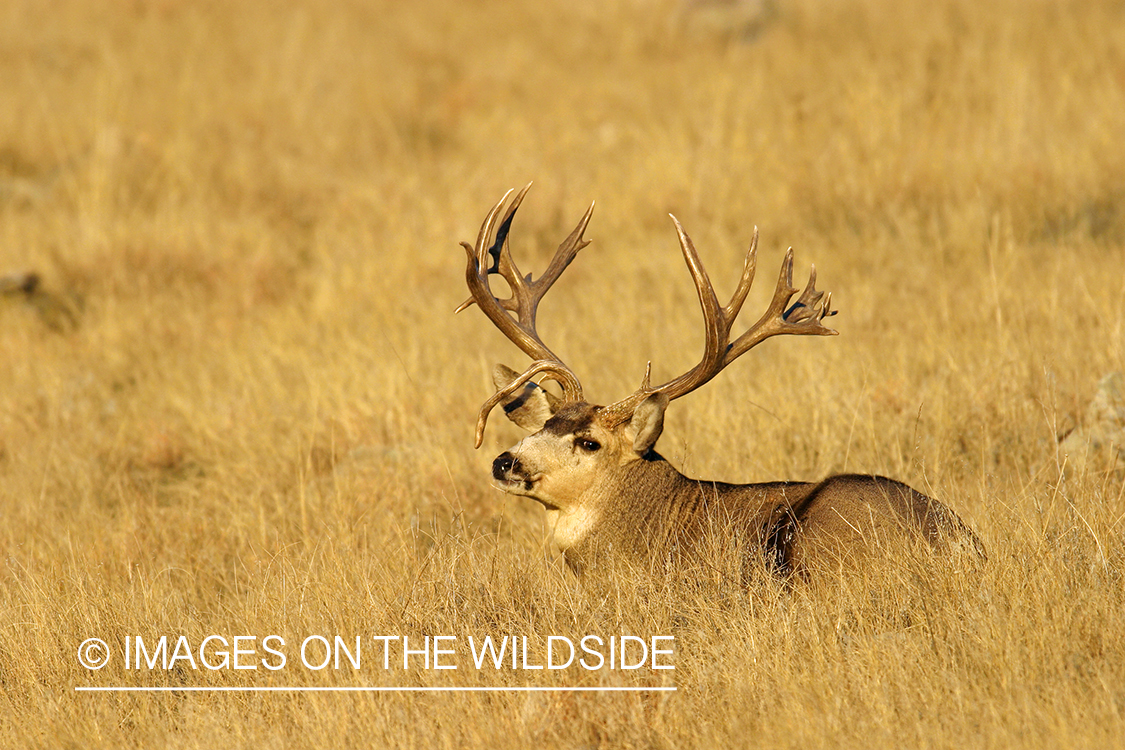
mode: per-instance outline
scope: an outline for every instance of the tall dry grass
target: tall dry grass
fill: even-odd
[[[0,725],[11,746],[806,747],[1114,747],[1125,734],[1125,598],[1121,474],[1065,475],[1057,438],[1075,425],[1102,374],[1125,368],[1125,11],[1119,2],[780,0],[753,35],[693,24],[683,6],[665,2],[135,2],[7,1],[0,11],[0,270],[40,273],[39,291],[0,297],[0,684]],[[858,471],[892,474],[948,502],[976,527],[991,555],[977,576],[907,559],[891,581],[850,580],[827,590],[763,581],[746,591],[722,577],[581,583],[559,564],[546,540],[539,509],[488,488],[488,463],[517,433],[494,419],[482,451],[471,451],[471,429],[492,362],[521,359],[475,311],[450,315],[465,294],[460,248],[504,189],[537,180],[515,228],[516,251],[536,273],[591,199],[599,200],[587,248],[544,304],[541,330],[601,402],[631,391],[650,358],[658,379],[690,367],[700,346],[698,314],[665,212],[684,220],[722,293],[730,290],[754,223],[769,276],[789,243],[834,294],[840,338],[772,342],[672,409],[661,451],[690,474],[747,482]],[[307,635],[676,635],[675,672],[531,674],[513,670],[283,672],[83,670],[74,656],[84,638],[279,634],[292,644]],[[677,685],[675,694],[84,694],[74,686],[284,685]]]

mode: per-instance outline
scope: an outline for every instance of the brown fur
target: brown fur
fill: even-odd
[[[767,564],[779,571],[806,573],[862,564],[874,558],[890,558],[917,539],[939,549],[948,540],[960,540],[983,557],[983,548],[970,529],[946,506],[890,478],[861,475],[836,475],[818,483],[780,482],[741,485],[686,478],[652,448],[661,431],[667,399],[653,398],[640,403],[631,421],[616,424],[604,418],[600,407],[584,403],[549,403],[543,390],[531,382],[505,405],[509,417],[534,433],[495,460],[492,474],[502,489],[540,501],[547,510],[556,541],[570,567],[578,573],[613,555],[644,565],[694,552],[710,530],[723,529],[751,543]],[[494,375],[498,389],[508,384],[516,374],[501,365]]]

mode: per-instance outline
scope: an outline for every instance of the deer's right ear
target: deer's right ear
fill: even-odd
[[[540,430],[546,422],[558,409],[562,401],[535,383],[529,381],[523,387],[501,402],[506,416],[520,427],[532,432]],[[492,371],[493,383],[498,391],[514,381],[521,374],[501,364],[497,364]]]
[[[629,429],[634,434],[633,449],[639,455],[644,456],[651,450],[662,433],[663,427],[664,414],[669,402],[668,396],[660,391],[650,394],[637,406],[631,419]]]

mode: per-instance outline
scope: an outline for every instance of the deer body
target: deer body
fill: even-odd
[[[717,534],[735,538],[777,571],[807,571],[863,565],[875,558],[891,558],[914,542],[923,541],[936,548],[952,538],[983,556],[983,549],[967,526],[949,508],[895,480],[869,475],[836,475],[818,483],[784,481],[745,485],[688,479],[654,450],[669,402],[703,385],[736,358],[765,339],[780,334],[835,335],[820,322],[833,314],[830,295],[815,290],[815,269],[797,302],[788,304],[797,290],[791,286],[792,252],[786,256],[773,299],[762,318],[732,342],[729,332],[753,281],[756,264],[756,231],[741,281],[730,303],[721,308],[690,239],[675,221],[685,260],[696,284],[705,322],[705,352],[699,364],[679,377],[653,388],[647,371],[639,389],[624,400],[602,407],[585,402],[578,378],[541,341],[534,327],[538,302],[586,242],[582,236],[592,212],[592,205],[538,281],[518,273],[506,242],[512,219],[528,188],[518,194],[497,227],[497,219],[508,195],[487,216],[475,246],[464,243],[469,259],[467,279],[472,296],[459,310],[477,303],[493,323],[535,361],[521,374],[499,364],[492,373],[496,392],[482,407],[477,426],[478,448],[489,412],[500,404],[510,420],[532,433],[495,459],[491,473],[498,488],[542,503],[555,541],[571,568],[579,573],[611,555],[650,565],[696,552],[704,540]],[[494,297],[487,282],[490,274],[502,275],[513,293],[507,301]],[[536,376],[557,381],[564,390],[560,399],[533,381]]]
[[[836,475],[818,483],[782,481],[752,484],[736,484],[687,478],[654,450],[666,402],[658,397],[644,401],[627,427],[615,432],[598,421],[602,408],[583,403],[566,405],[546,419],[536,432],[494,459],[493,478],[504,491],[533,499],[544,505],[554,541],[573,570],[580,572],[614,554],[641,565],[695,551],[707,535],[718,530],[738,537],[775,570],[789,572],[857,563],[917,532],[932,544],[954,535],[971,533],[948,508],[892,478],[862,475]],[[532,413],[547,414],[547,393],[529,382],[518,396],[507,403],[509,417],[522,426],[537,426]],[[500,365],[493,373],[498,389],[519,376]]]

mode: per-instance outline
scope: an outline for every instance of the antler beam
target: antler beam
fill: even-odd
[[[603,413],[611,422],[628,421],[639,402],[651,393],[662,392],[671,400],[686,395],[708,382],[738,357],[766,339],[781,334],[808,335],[837,335],[836,331],[820,324],[823,319],[836,314],[831,308],[831,294],[815,290],[816,272],[813,265],[807,286],[795,303],[787,307],[792,297],[798,290],[792,286],[793,253],[791,247],[785,257],[772,300],[761,318],[733,342],[729,340],[731,328],[742,307],[755,277],[758,234],[756,227],[747,255],[741,279],[729,303],[721,308],[713,287],[691,240],[675,216],[671,216],[676,229],[684,258],[695,284],[703,314],[705,346],[701,361],[687,372],[657,387],[650,387],[647,372],[641,387],[629,397],[604,408]]]
[[[561,243],[549,265],[537,280],[522,275],[512,259],[508,239],[515,214],[530,187],[530,183],[517,193],[497,225],[497,219],[513,190],[509,190],[487,215],[482,225],[475,246],[462,242],[467,254],[466,280],[471,296],[454,311],[459,312],[476,303],[501,332],[535,361],[509,388],[515,389],[539,374],[563,386],[564,400],[576,402],[584,400],[579,379],[543,342],[536,330],[536,318],[539,302],[580,251],[590,243],[583,236],[594,209],[593,202],[570,235]],[[510,391],[504,389],[483,404],[478,419],[476,446],[480,446],[488,414]],[[489,278],[493,274],[501,275],[511,290],[510,298],[500,300],[490,289]]]

